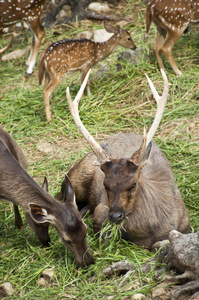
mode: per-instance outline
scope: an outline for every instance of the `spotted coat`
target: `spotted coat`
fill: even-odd
[[[32,73],[35,63],[40,44],[44,35],[44,30],[40,20],[42,10],[45,0],[0,0],[0,34],[3,32],[3,28],[10,26],[22,20],[26,21],[30,26],[32,30],[34,35],[30,55],[26,64],[28,65],[27,73],[30,74]],[[4,53],[8,48],[8,47],[3,48],[5,49],[1,49],[0,54]],[[10,46],[11,42],[9,45]]]

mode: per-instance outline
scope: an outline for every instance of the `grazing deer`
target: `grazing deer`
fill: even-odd
[[[105,29],[109,32],[114,34],[108,41],[101,43],[85,39],[73,40],[63,40],[56,42],[52,44],[45,50],[43,54],[40,62],[39,73],[39,84],[42,85],[45,79],[45,86],[43,93],[46,114],[46,118],[49,123],[51,119],[50,103],[49,105],[51,95],[61,82],[67,72],[80,70],[82,72],[81,81],[82,83],[89,69],[100,61],[104,59],[113,52],[114,49],[119,45],[127,48],[136,49],[136,47],[130,35],[127,31],[121,29],[118,25],[115,27],[105,24]],[[87,84],[87,93],[90,94],[89,84]]]
[[[148,2],[146,13],[146,29],[147,35],[149,32],[152,19],[156,25],[157,29],[157,36],[154,48],[158,63],[160,68],[164,68],[162,60],[160,54],[162,52],[171,66],[175,74],[180,76],[182,73],[178,68],[171,54],[171,51],[174,45],[178,40],[186,29],[190,23],[195,23],[199,22],[199,1],[185,0],[178,0],[180,1],[172,0],[152,0]]]
[[[50,224],[54,225],[58,232],[64,244],[74,255],[78,264],[82,267],[94,263],[94,259],[91,252],[88,248],[88,245],[86,237],[87,229],[86,225],[82,220],[76,205],[74,192],[67,176],[65,179],[65,191],[66,191],[64,203],[58,201],[51,197],[47,192],[48,186],[46,178],[44,179],[43,189],[33,180],[23,168],[27,165],[25,157],[17,144],[6,131],[0,128],[0,198],[10,201],[15,205],[15,223],[18,227],[22,226],[22,221],[18,209],[19,204],[25,212],[27,221],[36,234],[41,243],[46,246],[49,244],[50,240],[48,232],[49,223]]]
[[[0,0],[0,35],[3,31],[3,28],[14,24],[22,20],[26,21],[29,24],[34,36],[33,37],[32,45],[29,57],[26,63],[28,66],[26,73],[27,75],[32,74],[39,48],[45,32],[40,20],[41,13],[45,0]],[[0,50],[0,54],[2,54],[11,46],[13,39],[13,35],[10,42],[7,46]]]
[[[68,175],[76,195],[77,203],[85,202],[89,203],[92,213],[94,213],[93,224],[95,233],[99,232],[104,221],[108,218],[112,222],[121,225],[120,229],[124,238],[133,242],[138,245],[151,249],[155,242],[167,239],[170,231],[174,229],[187,234],[190,230],[189,214],[183,202],[179,191],[175,183],[174,177],[168,160],[157,145],[151,141],[159,125],[168,96],[168,83],[167,78],[163,70],[161,70],[164,82],[164,87],[163,96],[159,96],[153,84],[147,76],[147,78],[151,89],[157,103],[157,112],[153,123],[147,135],[144,132],[144,137],[133,133],[129,134],[121,133],[115,134],[109,138],[106,144],[100,146],[88,132],[82,123],[79,116],[78,107],[79,101],[86,83],[85,81],[73,102],[70,97],[69,90],[67,88],[67,98],[70,110],[74,120],[78,128],[88,142],[93,151],[87,155],[69,171]],[[65,189],[63,181],[60,193],[56,196],[61,199]],[[88,74],[85,79],[87,80]]]

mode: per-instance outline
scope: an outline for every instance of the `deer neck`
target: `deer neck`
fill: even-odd
[[[95,43],[97,44],[96,47],[96,62],[100,62],[99,61],[104,59],[111,54],[116,47],[117,47],[118,43],[118,41],[115,35],[115,33],[108,41],[100,43]]]

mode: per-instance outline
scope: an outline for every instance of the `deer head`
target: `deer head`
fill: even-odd
[[[50,223],[55,226],[62,240],[65,245],[74,255],[76,259],[78,264],[82,267],[92,264],[94,261],[91,251],[89,249],[86,237],[87,231],[87,226],[82,220],[75,201],[75,197],[69,178],[65,175],[65,197],[63,206],[62,210],[56,210],[56,203],[55,201],[54,206],[51,210],[49,207],[39,205],[35,203],[29,203],[30,214],[32,219],[38,224],[48,224]],[[42,186],[42,188],[47,192],[48,190],[48,185],[46,177]],[[31,227],[35,230],[35,223],[30,223]]]

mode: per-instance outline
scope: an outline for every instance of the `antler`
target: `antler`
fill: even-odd
[[[75,122],[78,128],[82,134],[89,144],[91,148],[99,160],[99,161],[104,163],[105,162],[110,160],[109,156],[107,154],[102,148],[89,133],[83,124],[80,118],[78,109],[79,103],[80,100],[83,94],[85,87],[87,83],[88,79],[91,69],[90,69],[87,74],[83,82],[79,91],[74,100],[73,102],[72,100],[69,91],[69,87],[67,87],[66,91],[66,95],[70,111]]]
[[[147,78],[148,82],[152,92],[157,104],[157,109],[156,113],[155,118],[151,127],[147,134],[147,138],[146,147],[148,146],[154,135],[160,123],[164,110],[167,101],[168,95],[168,89],[169,91],[168,85],[169,87],[167,77],[164,70],[162,69],[159,70],[161,71],[164,83],[164,87],[162,96],[160,97],[157,92],[152,82],[147,75],[148,74],[145,74]]]
[[[76,97],[74,101],[71,100],[68,86],[66,90],[66,95],[70,111],[75,122],[78,128],[82,134],[89,144],[91,148],[101,163],[111,160],[108,154],[95,140],[89,133],[83,124],[80,118],[78,109],[79,103],[84,91],[85,87],[86,86],[91,69],[90,69],[87,74]],[[168,96],[168,81],[165,73],[162,68],[161,71],[164,83],[164,88],[162,96],[160,97],[157,92],[152,82],[146,74],[147,79],[152,92],[157,104],[157,109],[154,121],[147,135],[144,130],[144,140],[142,144],[138,150],[133,154],[133,157],[136,156],[138,161],[138,157],[142,156],[141,153],[144,153],[144,149],[146,149],[153,137],[158,127],[162,117],[167,100]]]

